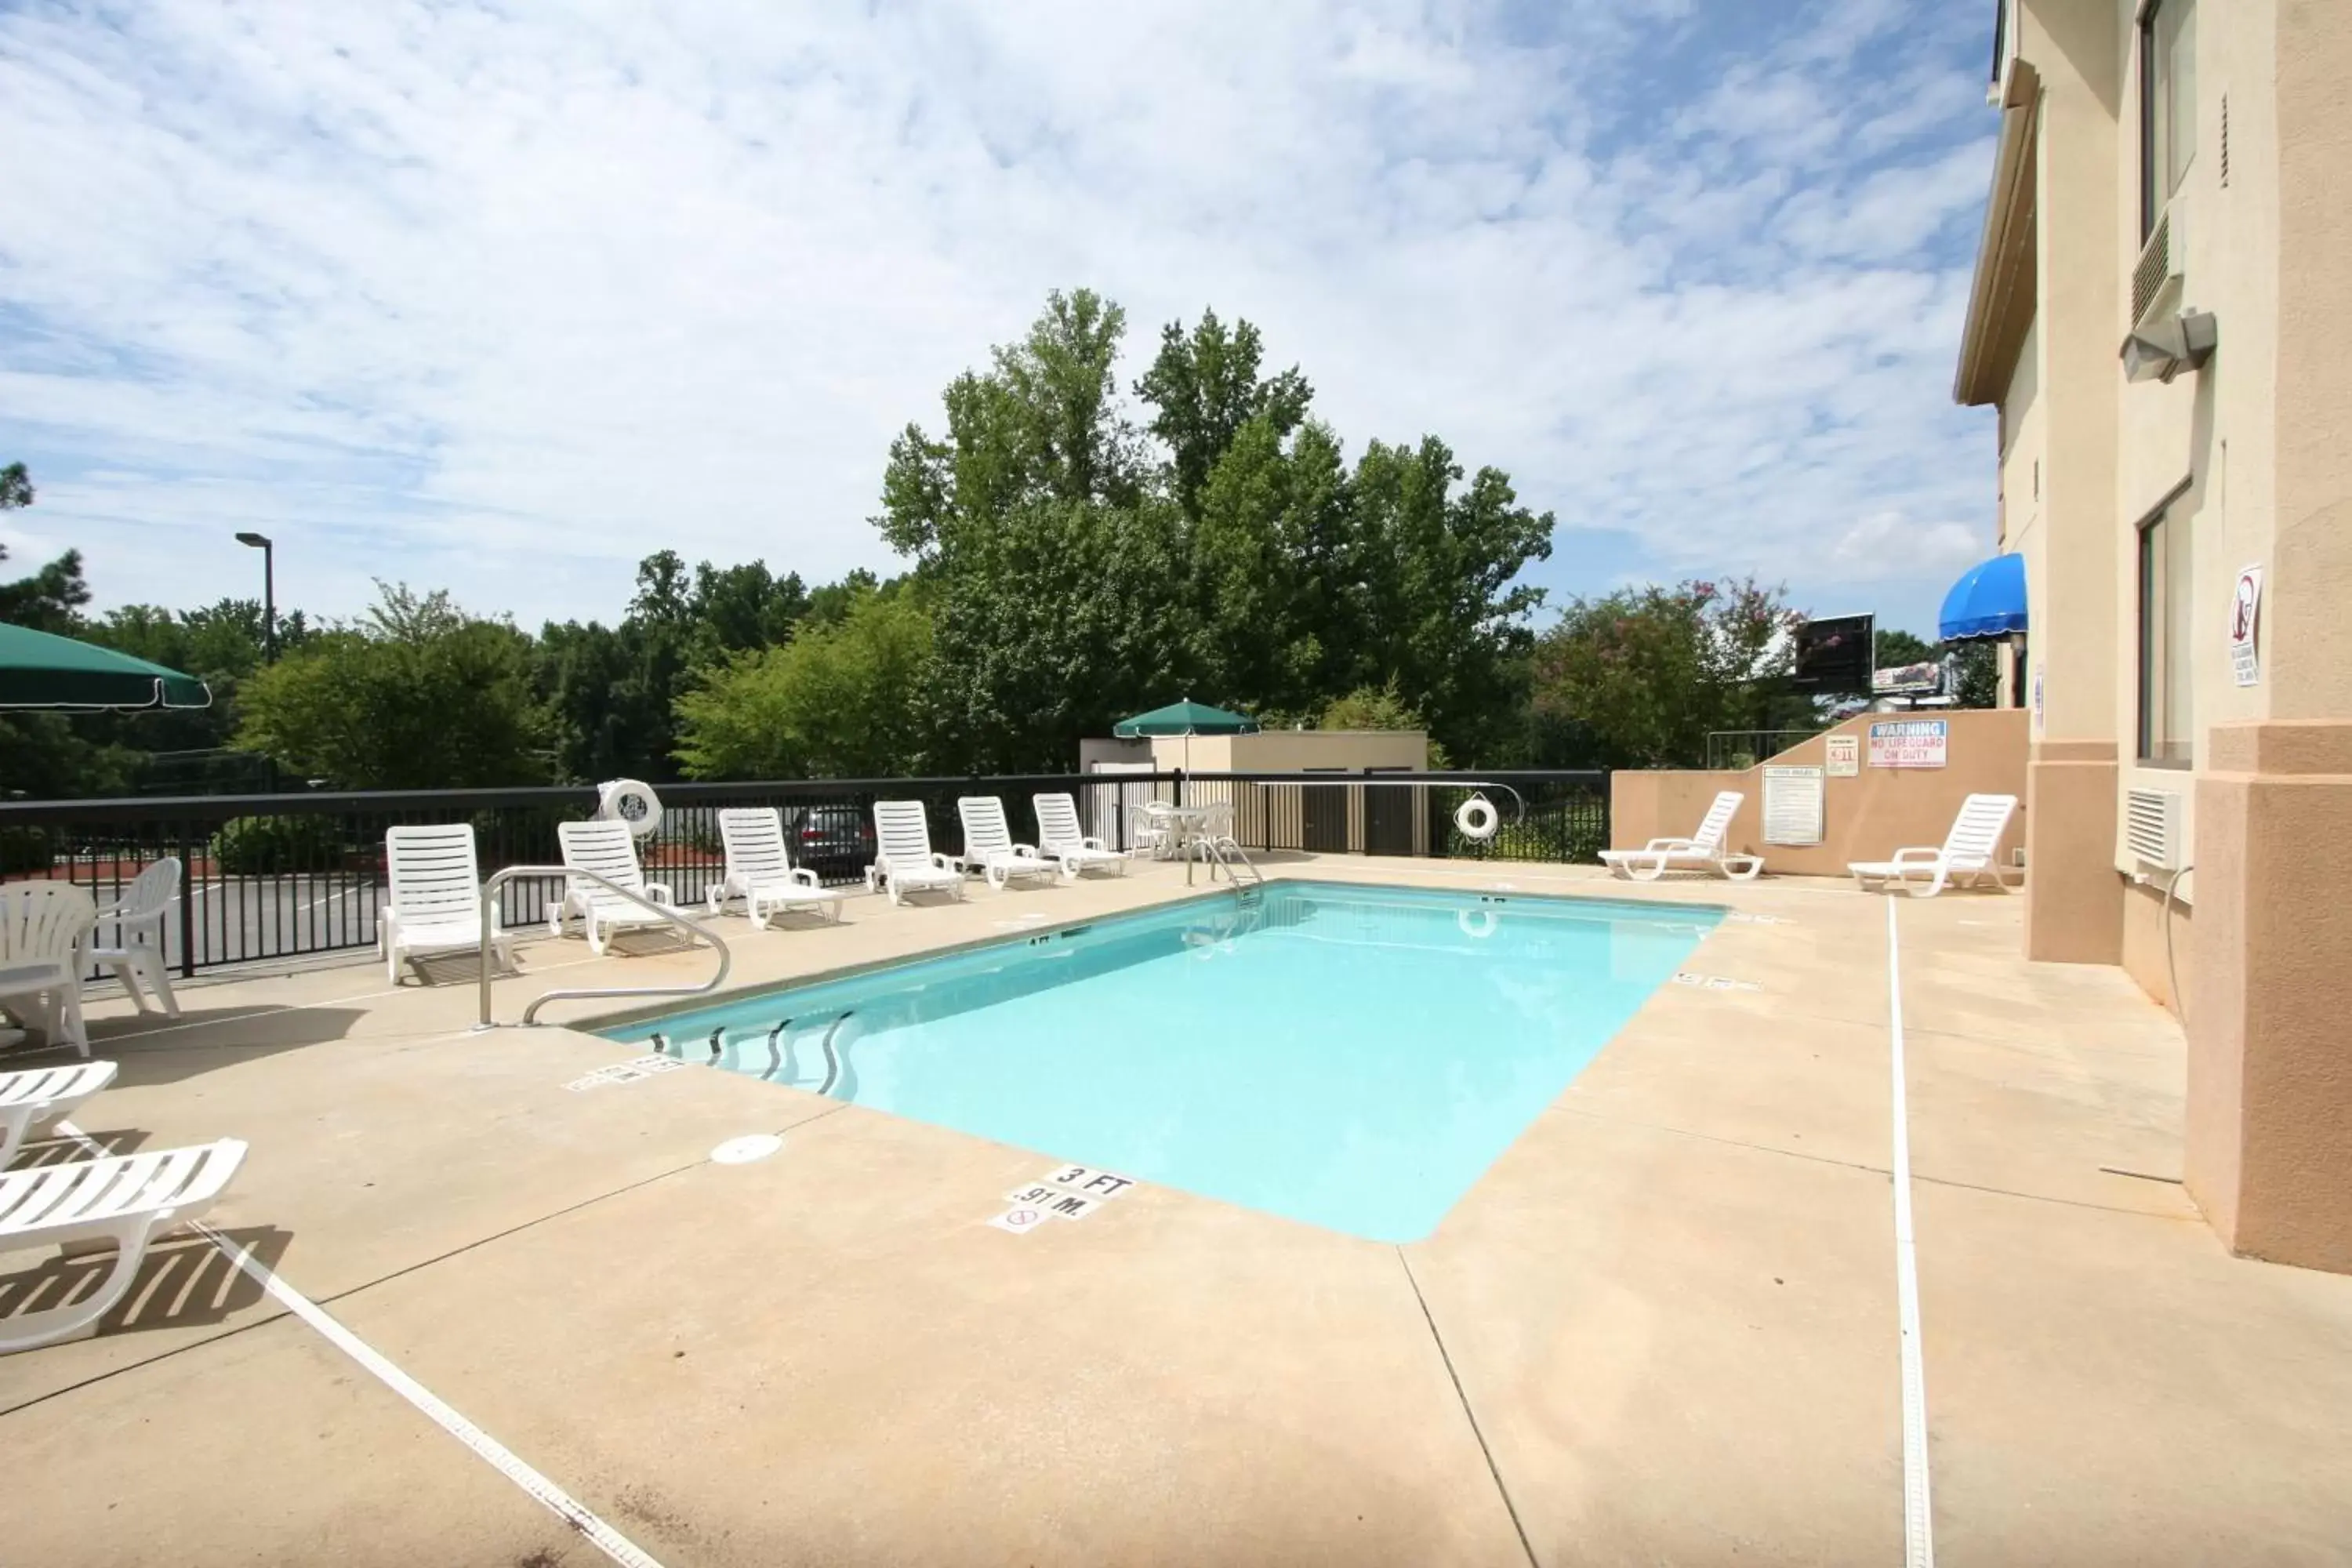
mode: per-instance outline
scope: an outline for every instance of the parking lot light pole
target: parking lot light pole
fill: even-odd
[[[260,549],[264,552],[265,572],[264,621],[265,658],[267,662],[274,662],[278,653],[278,642],[274,606],[274,544],[269,538],[255,531],[240,531],[234,537],[243,545]]]

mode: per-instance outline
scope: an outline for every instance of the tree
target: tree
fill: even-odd
[[[1950,660],[1951,690],[1957,707],[1967,709],[1991,709],[1998,704],[1998,662],[1994,643],[1980,640],[1940,645],[1944,656]]]
[[[1935,647],[1909,632],[1893,628],[1880,627],[1874,632],[1874,657],[1875,668],[1885,669],[1934,661],[1939,656]]]
[[[1710,731],[1770,728],[1793,710],[1785,679],[1791,665],[1791,635],[1803,617],[1785,605],[1780,589],[1761,587],[1751,579],[1730,583],[1687,581],[1671,588],[1654,586],[1577,601],[1538,639],[1532,663],[1533,705],[1538,718],[1574,728],[1591,742],[1593,761],[1608,766],[1691,767],[1704,766]]]
[[[1372,442],[1359,464],[1353,484],[1352,583],[1362,595],[1362,625],[1367,646],[1357,665],[1360,681],[1394,683],[1451,751],[1474,757],[1508,727],[1513,703],[1512,664],[1532,639],[1524,619],[1542,600],[1541,589],[1511,585],[1528,561],[1549,557],[1554,518],[1518,507],[1507,477],[1493,468],[1481,468],[1465,491],[1452,492],[1464,471],[1444,441],[1426,436],[1413,450]]]
[[[1163,327],[1160,352],[1133,391],[1157,409],[1147,428],[1168,447],[1174,495],[1190,518],[1200,520],[1200,495],[1214,468],[1233,446],[1245,426],[1258,421],[1277,445],[1304,421],[1313,389],[1295,365],[1270,378],[1259,378],[1263,347],[1258,328],[1244,319],[1229,333],[1213,311],[1205,310],[1199,324],[1188,335],[1180,321]]]
[[[540,782],[548,776],[545,718],[534,693],[531,640],[509,623],[473,617],[453,605],[445,590],[420,595],[404,586],[378,584],[380,601],[358,623],[317,634],[246,682],[236,746],[268,755],[290,773],[352,789],[480,787]]]
[[[0,621],[60,635],[73,635],[79,622],[80,609],[91,597],[84,578],[80,553],[70,549],[29,576],[12,582],[0,582]],[[37,498],[25,464],[16,461],[0,468],[0,513],[29,507]],[[5,544],[0,544],[0,563],[7,560]]]
[[[676,776],[677,701],[698,670],[733,654],[782,644],[811,608],[812,598],[796,573],[776,577],[763,561],[721,568],[704,561],[689,570],[677,552],[664,550],[644,558],[636,570],[637,591],[617,628],[596,623],[550,623],[541,629],[539,686],[551,713],[557,773],[566,780],[591,782],[623,776],[665,781]]]
[[[884,593],[868,589],[859,593],[836,623],[803,623],[783,645],[738,653],[704,670],[678,700],[679,759],[688,776],[704,779],[789,778],[809,776],[873,777],[918,772],[927,754],[932,638],[931,623],[912,592]]]

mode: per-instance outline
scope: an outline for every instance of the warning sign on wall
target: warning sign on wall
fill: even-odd
[[[1948,721],[1936,720],[1873,721],[1868,727],[1868,763],[1873,768],[1941,768],[1948,764]]]

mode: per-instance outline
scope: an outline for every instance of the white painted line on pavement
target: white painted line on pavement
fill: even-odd
[[[233,1267],[251,1277],[272,1298],[390,1389],[565,1521],[579,1535],[625,1568],[662,1568],[656,1560],[420,1384],[253,1257],[250,1248],[237,1246],[211,1226],[198,1220],[188,1226],[221,1252]],[[107,1149],[68,1121],[59,1121],[55,1129],[96,1156],[104,1156]]]
[[[1895,900],[1885,898],[1891,1042],[1892,1117],[1892,1169],[1897,1279],[1902,1405],[1906,1568],[1933,1568],[1933,1553],[1924,1377],[1910,1177],[1904,1031]]]

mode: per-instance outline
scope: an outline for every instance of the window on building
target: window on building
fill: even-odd
[[[2145,764],[2187,767],[2191,762],[2192,713],[2191,652],[2192,531],[2189,513],[2178,502],[2144,525],[2139,534],[2138,756]]]
[[[2193,0],[2148,0],[2139,21],[2142,237],[2150,234],[2184,174],[2195,152],[2195,10]]]

